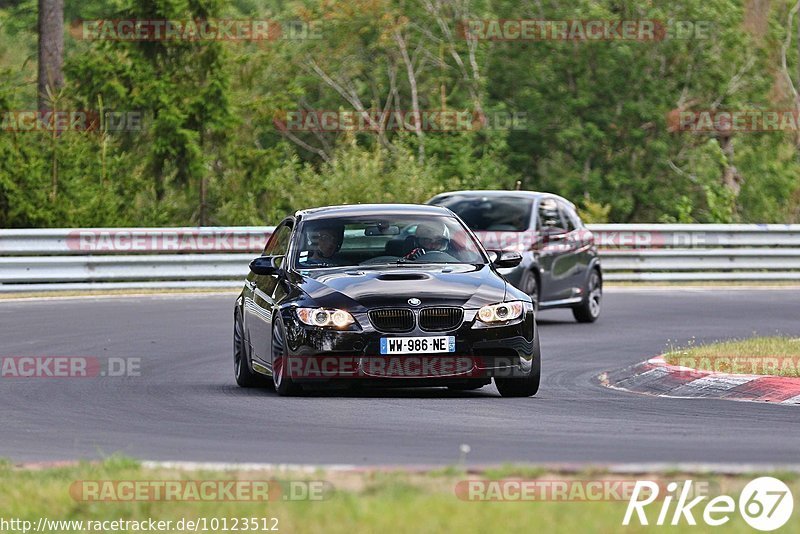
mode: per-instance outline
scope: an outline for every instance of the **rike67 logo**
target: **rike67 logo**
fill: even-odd
[[[677,481],[666,485],[666,495],[659,495],[659,485],[651,481],[637,481],[627,507],[622,524],[626,526],[633,524],[649,525],[652,517],[648,518],[645,508],[659,499],[661,505],[654,525],[696,525],[695,513],[702,514],[702,521],[709,526],[720,526],[728,523],[737,511],[749,526],[760,531],[772,531],[786,524],[792,515],[794,503],[793,496],[788,486],[778,479],[770,477],[760,477],[749,482],[743,489],[737,501],[728,495],[722,495],[712,498],[701,507],[701,504],[708,496],[699,496],[692,499],[693,489],[691,480],[686,480],[680,490]]]

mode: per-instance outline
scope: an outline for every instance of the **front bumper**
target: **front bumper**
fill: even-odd
[[[526,302],[522,318],[507,325],[488,327],[476,321],[477,310],[464,310],[464,321],[456,330],[441,332],[427,332],[418,328],[401,334],[383,333],[374,329],[366,314],[354,314],[359,330],[342,331],[310,327],[299,322],[291,309],[285,310],[283,314],[287,337],[289,375],[297,382],[339,379],[438,379],[445,380],[484,379],[499,376],[521,376],[529,372],[534,355],[534,341],[537,334],[532,306]],[[455,353],[384,355],[380,353],[380,338],[431,336],[455,336]]]

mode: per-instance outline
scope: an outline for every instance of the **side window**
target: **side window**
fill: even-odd
[[[268,241],[262,255],[267,256],[285,256],[287,253],[290,239],[292,232],[292,225],[288,222],[280,224],[276,229]],[[266,294],[274,298],[276,290],[280,287],[277,277],[266,275],[252,275],[260,290]]]
[[[559,202],[560,209],[562,218],[566,226],[566,230],[569,232],[572,232],[580,228],[580,220],[571,208],[565,204],[561,202]]]
[[[262,255],[266,256],[273,255],[285,255],[287,254],[292,228],[288,223],[279,225],[279,226],[270,238],[266,246]]]
[[[566,225],[562,219],[557,201],[550,198],[545,198],[540,201],[538,209],[539,229],[556,233],[562,233],[566,231]]]

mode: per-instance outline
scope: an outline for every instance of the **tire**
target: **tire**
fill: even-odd
[[[602,286],[599,272],[595,269],[593,269],[586,287],[586,295],[584,301],[578,306],[573,308],[573,314],[578,323],[593,323],[599,318],[601,310],[602,294]]]
[[[540,290],[538,280],[531,270],[527,270],[522,275],[520,281],[520,289],[531,297],[533,303],[534,311],[538,313]]]
[[[530,373],[526,376],[518,378],[494,378],[495,385],[502,397],[529,397],[535,395],[539,390],[541,370],[541,360],[538,333],[534,342],[533,358]]]
[[[237,383],[240,387],[249,388],[263,386],[264,382],[261,376],[252,371],[250,363],[250,359],[244,334],[243,322],[240,309],[237,307],[234,312],[233,352],[234,360],[234,376]]]
[[[285,329],[280,319],[276,319],[273,325],[272,344],[272,379],[275,390],[280,396],[290,396],[298,394],[301,390],[300,386],[293,381],[290,375],[290,370],[286,364],[288,357],[286,345],[286,340]]]

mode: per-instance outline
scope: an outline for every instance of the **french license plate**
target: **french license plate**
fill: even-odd
[[[435,337],[399,337],[381,338],[380,343],[380,350],[381,354],[399,354],[422,353],[436,353],[455,352],[455,336],[437,336]]]

